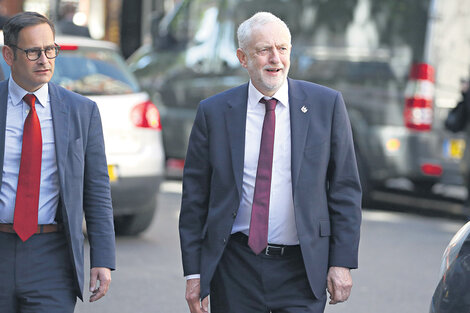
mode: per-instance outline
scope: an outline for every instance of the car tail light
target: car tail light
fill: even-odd
[[[76,45],[60,45],[60,50],[66,50],[71,51],[78,50],[78,46]]]
[[[424,63],[413,64],[411,69],[405,92],[405,98],[404,121],[407,128],[419,131],[427,131],[431,130],[433,115],[434,80],[434,69],[431,65]]]
[[[177,159],[169,158],[166,162],[166,166],[171,169],[182,170],[184,167],[185,160],[183,159]]]
[[[442,166],[434,164],[429,163],[425,163],[421,165],[421,170],[423,174],[430,176],[441,176],[443,172]]]
[[[157,130],[162,130],[161,126],[160,115],[158,110],[154,104],[150,101],[146,101],[137,105],[132,109],[131,114],[131,120],[134,125],[138,127],[145,128],[149,128]]]

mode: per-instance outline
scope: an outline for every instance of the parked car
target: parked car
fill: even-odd
[[[77,37],[56,36],[56,42],[61,48],[55,64],[55,70],[52,81],[68,89],[88,97],[97,103],[101,115],[110,180],[116,230],[116,234],[134,235],[143,231],[151,224],[156,208],[159,185],[164,175],[164,158],[159,111],[149,98],[148,94],[142,90],[113,43]],[[3,78],[9,78],[10,69],[1,57],[0,63]],[[3,46],[3,35],[0,43]]]
[[[438,285],[433,295],[430,308],[430,313],[466,313],[470,312],[470,222],[468,222],[456,233],[445,250],[442,261]]]
[[[460,11],[456,0],[430,0],[408,1],[382,0],[376,1],[338,0],[321,1],[311,0],[182,0],[172,11],[153,23],[153,43],[142,46],[128,59],[128,63],[161,112],[168,174],[181,175],[189,136],[198,103],[205,98],[248,81],[247,73],[239,64],[235,53],[237,46],[236,31],[239,24],[258,11],[270,11],[284,20],[292,33],[292,47],[290,77],[318,83],[342,91],[351,122],[364,197],[368,201],[377,189],[389,186],[388,182],[398,178],[407,180],[415,191],[429,193],[435,183],[462,184],[459,166],[465,144],[460,134],[450,134],[440,126],[448,109],[460,95],[459,79],[469,74],[470,58],[464,53],[470,49],[470,26],[467,19],[454,17]],[[463,57],[441,57],[461,52]],[[446,35],[437,36],[433,30]]]

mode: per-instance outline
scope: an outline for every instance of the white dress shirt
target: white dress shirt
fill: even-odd
[[[275,134],[273,154],[273,162],[270,197],[268,234],[268,243],[274,244],[295,245],[299,243],[295,221],[292,189],[291,168],[291,134],[288,89],[288,84],[286,80],[279,90],[272,96],[278,100],[275,111],[276,118],[275,127]],[[255,88],[250,79],[248,92],[246,124],[244,169],[243,176],[242,197],[234,224],[231,233],[242,232],[249,236],[249,230],[258,162],[263,124],[266,110],[265,105],[259,102],[262,98],[271,99],[262,94]],[[186,276],[186,280],[200,278],[200,273]]]
[[[295,222],[291,175],[291,133],[288,88],[288,84],[286,80],[273,97],[278,100],[275,111],[276,116],[272,174],[269,211],[268,242],[274,244],[294,245],[299,243]],[[231,233],[242,232],[249,236],[249,230],[259,154],[263,123],[266,109],[264,104],[258,102],[263,98],[270,99],[259,92],[250,81],[248,92],[245,144],[245,151],[242,196],[238,212]]]
[[[0,223],[13,223],[16,194],[21,157],[23,128],[24,122],[29,112],[30,108],[28,104],[22,100],[28,92],[22,88],[10,77],[8,85],[7,117],[6,122],[5,148],[2,178],[0,193]],[[48,84],[43,84],[45,85],[33,93],[37,98],[35,106],[41,126],[42,140],[42,153],[41,176],[38,215],[38,224],[50,224],[55,223],[55,219],[59,196],[59,181],[55,150],[55,146],[52,117],[48,88]]]

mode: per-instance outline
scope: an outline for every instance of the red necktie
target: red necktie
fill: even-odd
[[[36,232],[38,224],[38,214],[39,194],[41,171],[42,149],[42,139],[40,123],[36,112],[35,105],[36,97],[32,94],[27,94],[23,99],[31,108],[31,109],[24,123],[21,159],[17,189],[14,216],[14,223],[13,228],[21,239],[25,241]]]
[[[275,108],[277,103],[276,99],[265,100],[264,98],[259,101],[265,104],[266,110],[263,124],[259,156],[252,209],[248,244],[255,254],[259,254],[267,246],[268,234],[269,207],[271,184],[273,157],[273,152],[275,129]]]

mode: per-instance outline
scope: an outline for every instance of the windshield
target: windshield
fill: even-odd
[[[400,0],[277,0],[264,1],[256,0],[226,0],[230,3],[238,4],[221,19],[234,19],[234,24],[238,25],[248,17],[257,12],[268,10],[286,22],[292,34],[292,51],[290,77],[298,79],[303,79],[331,87],[341,91],[348,105],[364,112],[363,116],[372,125],[386,124],[391,125],[401,125],[403,121],[404,88],[408,78],[408,72],[412,63],[422,58],[429,0],[404,1]]]
[[[227,0],[230,2],[237,3],[232,12],[228,12],[227,17],[234,16],[236,26],[256,12],[268,10],[286,22],[292,34],[293,52],[297,50],[303,52],[310,47],[325,47],[345,51],[352,51],[357,54],[367,52],[372,56],[372,52],[381,49],[387,51],[389,60],[393,61],[393,69],[399,77],[407,77],[410,62],[422,59],[428,9],[430,0],[417,0],[413,1],[395,0],[288,0],[270,0],[267,6],[268,1],[252,0],[243,0],[239,1]]]
[[[167,38],[159,37],[160,42],[172,43],[157,52],[161,61],[155,63],[167,65],[167,57],[175,59],[176,50],[184,51],[175,62],[185,63],[187,69],[195,75],[216,74],[221,79],[235,77],[241,69],[236,55],[237,43],[236,30],[240,23],[259,11],[270,11],[286,22],[292,34],[292,50],[289,77],[318,83],[341,91],[349,109],[360,110],[370,125],[403,125],[404,91],[411,63],[422,61],[429,5],[431,0],[220,0],[188,0],[180,3],[179,12],[168,15],[161,21],[160,28]],[[154,66],[146,69],[146,74],[159,73],[158,68]],[[165,49],[171,52],[164,56]],[[163,92],[174,92],[168,88]],[[145,64],[138,64],[144,69]]]
[[[141,90],[134,76],[128,69],[126,64],[118,53],[112,50],[80,47],[76,50],[61,50],[59,55],[56,59],[54,75],[51,81],[64,87],[65,88],[83,95],[113,95],[135,93]],[[1,71],[0,76],[1,80],[8,78],[10,74],[10,68],[6,63],[3,58],[0,58]]]
[[[110,95],[134,93],[139,91],[138,84],[132,75],[128,70],[122,58],[115,52],[111,50],[85,48],[81,47],[76,50],[69,50],[61,51],[56,60],[55,72],[52,81],[68,89],[83,95]]]

